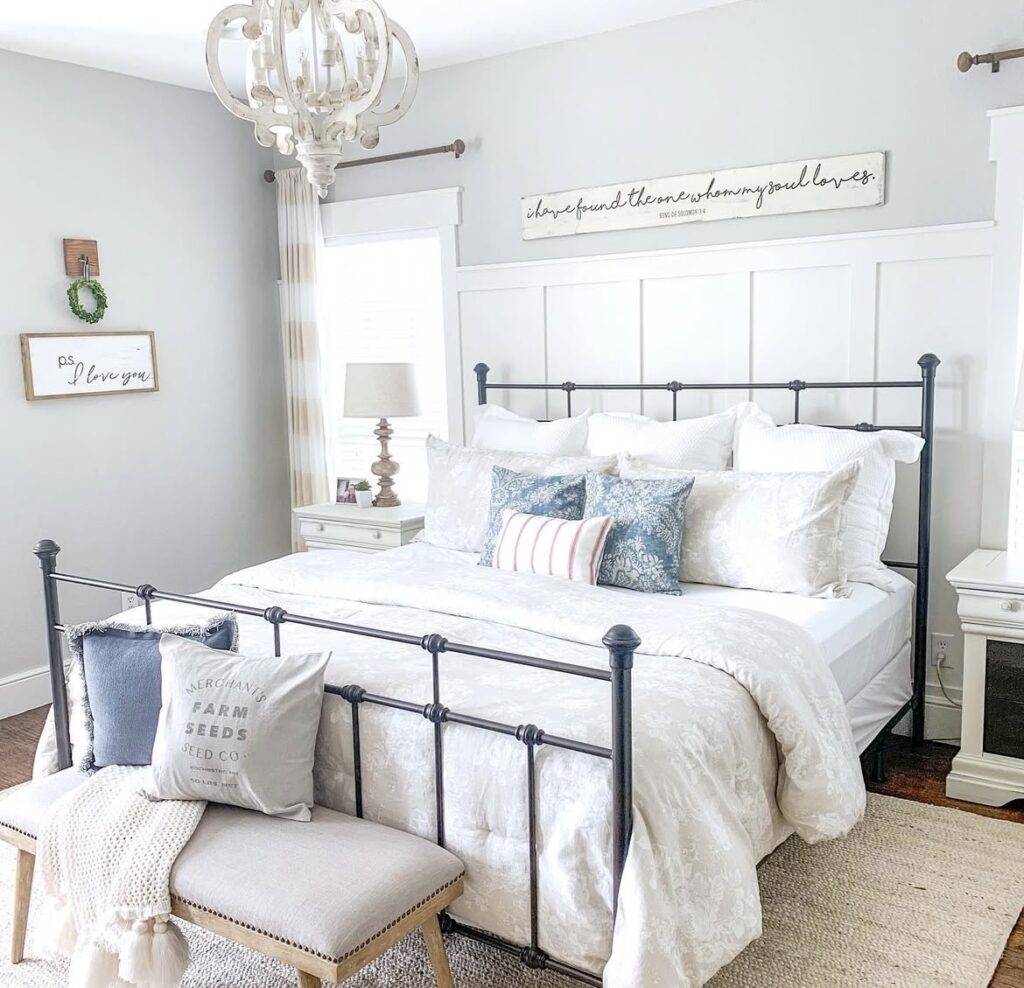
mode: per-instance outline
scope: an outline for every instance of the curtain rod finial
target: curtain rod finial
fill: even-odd
[[[276,177],[276,173],[272,170],[269,169],[264,171],[263,176],[265,182],[269,184],[275,183]]]

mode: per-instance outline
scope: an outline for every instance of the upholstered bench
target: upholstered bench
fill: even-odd
[[[246,810],[212,804],[173,868],[170,885],[173,915],[291,965],[297,971],[300,988],[319,988],[321,979],[341,983],[413,930],[422,930],[437,984],[442,988],[453,986],[437,914],[463,892],[463,865],[455,856],[426,840],[318,806],[309,824],[282,820]],[[0,839],[18,849],[11,959],[16,964],[23,960],[35,857],[35,839],[49,806],[88,778],[73,768],[0,794]]]

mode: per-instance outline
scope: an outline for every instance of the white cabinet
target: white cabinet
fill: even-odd
[[[996,806],[1024,796],[1024,557],[997,550],[977,550],[949,573],[947,577],[958,593],[958,609],[964,634],[964,669],[961,747],[947,778],[946,790],[949,797]]]

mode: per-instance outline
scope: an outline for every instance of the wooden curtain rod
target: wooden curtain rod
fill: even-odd
[[[999,72],[1001,61],[1024,57],[1024,48],[1013,49],[974,55],[965,51],[960,53],[957,59],[957,66],[961,72],[968,72],[974,65],[985,64],[991,64],[993,72]]]
[[[452,153],[459,159],[466,150],[466,143],[461,139],[457,139],[451,144],[360,159],[337,164],[336,169],[340,169],[385,162],[432,155]],[[275,171],[267,169],[264,173],[264,180],[268,183],[274,183],[276,176]]]

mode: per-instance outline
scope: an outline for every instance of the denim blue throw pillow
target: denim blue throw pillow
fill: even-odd
[[[495,544],[501,528],[504,510],[509,509],[519,512],[579,521],[582,517],[585,499],[585,475],[541,476],[522,474],[506,468],[495,466],[492,471],[489,517],[479,564],[491,567]]]
[[[609,515],[615,520],[607,539],[598,579],[599,584],[613,585],[648,593],[679,594],[679,556],[683,530],[685,504],[694,484],[693,476],[660,480],[638,480],[588,473],[586,477],[586,497],[584,518]]]
[[[159,647],[161,635],[167,633],[195,640],[215,649],[237,651],[238,629],[233,616],[221,612],[202,625],[142,627],[113,622],[90,623],[67,628],[67,637],[76,673],[84,677],[85,718],[91,743],[79,765],[85,772],[112,765],[150,765],[161,704],[161,661]]]

